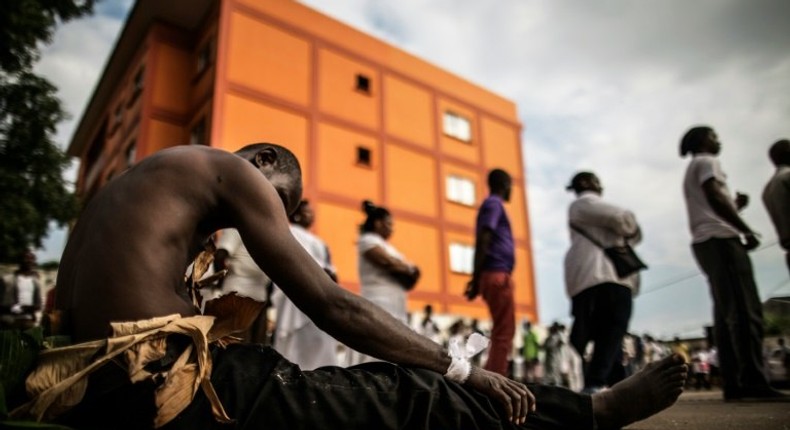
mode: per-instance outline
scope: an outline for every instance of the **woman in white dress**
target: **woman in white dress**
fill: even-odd
[[[363,208],[367,217],[361,228],[361,233],[358,243],[358,267],[362,296],[385,310],[403,323],[407,325],[407,292],[413,289],[420,275],[419,268],[404,258],[397,249],[388,242],[393,232],[393,222],[390,212],[384,207],[376,206],[369,201],[364,201]],[[349,355],[349,365],[357,364],[375,360],[372,358],[352,351]]]

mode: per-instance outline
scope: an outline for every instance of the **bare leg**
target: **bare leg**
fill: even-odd
[[[674,354],[657,362],[648,364],[645,368],[607,390],[592,394],[593,412],[600,429],[618,428],[649,417],[670,406],[677,400],[683,389],[687,374],[687,367],[680,356]]]

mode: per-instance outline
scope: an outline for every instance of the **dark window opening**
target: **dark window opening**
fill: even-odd
[[[105,122],[100,131],[91,144],[86,156],[86,165],[88,170],[93,169],[101,154],[103,150],[107,131],[107,126]]]
[[[361,147],[357,147],[357,164],[367,166],[371,166],[371,151],[367,148]]]
[[[121,123],[123,118],[123,104],[120,104],[115,111],[114,116],[114,125],[117,125]]]
[[[143,90],[144,77],[144,67],[141,67],[136,74],[133,81],[133,90],[136,94],[137,93]]]
[[[207,145],[206,132],[206,124],[205,119],[201,119],[192,129],[190,134],[190,138],[189,145]]]
[[[213,47],[211,42],[206,42],[203,46],[199,51],[197,55],[196,70],[196,74],[200,74],[208,68],[212,61],[212,49]]]
[[[370,94],[370,79],[366,76],[357,73],[356,78],[356,89],[365,93]]]

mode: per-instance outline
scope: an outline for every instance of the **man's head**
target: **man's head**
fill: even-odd
[[[250,161],[253,165],[261,171],[275,188],[284,204],[287,213],[291,214],[297,207],[301,199],[302,191],[302,181],[300,164],[292,152],[286,148],[276,144],[268,143],[257,143],[248,145],[238,150],[235,154]]]
[[[695,154],[702,153],[717,155],[721,149],[721,145],[715,132],[710,126],[696,126],[687,131],[681,140],[680,147],[680,153],[681,157],[685,157],[689,153]]]
[[[27,250],[20,256],[19,265],[20,270],[25,271],[29,271],[33,269],[36,265],[37,261],[35,254],[31,250]]]
[[[310,205],[308,200],[304,199],[299,202],[299,203],[295,211],[291,215],[289,219],[291,223],[299,225],[305,228],[309,228],[313,224],[314,220],[314,213]]]
[[[573,191],[578,195],[586,191],[590,191],[598,194],[602,194],[603,189],[597,176],[591,172],[584,171],[576,174],[572,177],[570,185],[566,186],[566,190]]]
[[[783,166],[790,166],[790,140],[786,139],[782,139],[774,143],[769,150],[769,156],[773,163],[776,167]]]
[[[501,169],[494,169],[489,172],[488,179],[488,186],[491,194],[499,195],[504,201],[509,201],[512,187],[512,178],[507,172]]]

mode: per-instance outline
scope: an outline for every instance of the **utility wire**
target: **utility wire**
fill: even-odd
[[[693,271],[695,272],[690,272],[677,278],[667,281],[661,283],[654,287],[647,289],[639,294],[637,298],[663,289],[689,279],[702,275],[702,273],[698,271]],[[777,245],[779,240],[774,240],[774,241],[767,243],[750,252],[758,252],[763,250]]]

